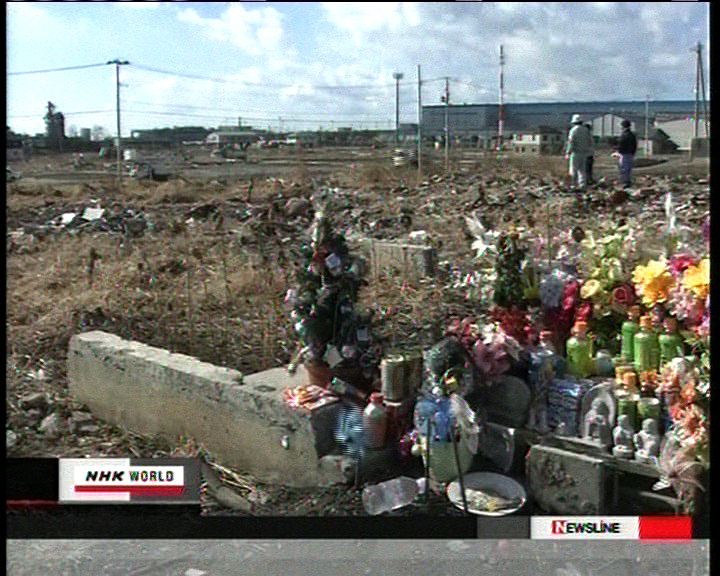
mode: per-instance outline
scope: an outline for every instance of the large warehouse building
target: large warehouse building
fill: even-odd
[[[581,114],[586,123],[598,118],[610,114],[621,117],[644,118],[646,102],[642,101],[608,101],[604,102],[519,103],[505,104],[504,139],[509,139],[515,133],[533,131],[542,126],[564,131],[568,130],[570,118],[574,114]],[[447,106],[449,132],[452,139],[476,142],[480,139],[480,145],[490,145],[497,136],[499,104],[464,104]],[[694,114],[694,101],[655,101],[649,103],[649,116],[651,126],[655,119],[670,119],[685,118]],[[422,123],[424,136],[431,138],[441,139],[444,132],[446,105],[423,106]]]

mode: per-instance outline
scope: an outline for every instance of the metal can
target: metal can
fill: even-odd
[[[405,373],[406,397],[413,396],[422,386],[423,380],[424,364],[423,355],[421,350],[411,351],[405,355],[405,364],[406,368]]]
[[[401,355],[392,355],[386,357],[382,360],[380,365],[381,379],[381,391],[385,399],[394,402],[403,400],[406,396],[407,389],[405,384],[406,376],[405,358]]]

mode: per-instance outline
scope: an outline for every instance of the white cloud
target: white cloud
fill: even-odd
[[[405,28],[419,26],[421,22],[420,12],[416,3],[406,2],[323,2],[322,6],[328,21],[340,30],[351,34],[356,41],[360,40],[364,34],[384,30],[392,32],[397,32]]]
[[[283,38],[282,14],[273,7],[266,7],[249,9],[239,3],[232,3],[219,18],[207,18],[200,16],[194,8],[187,8],[180,11],[177,16],[180,21],[197,26],[203,30],[209,38],[224,42],[229,42],[250,55],[257,56],[270,52],[280,51]]]
[[[118,7],[133,9],[144,10],[153,10],[157,9],[161,5],[155,0],[143,0],[139,1],[131,0],[121,0],[113,4]]]

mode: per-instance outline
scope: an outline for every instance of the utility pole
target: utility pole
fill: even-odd
[[[696,79],[694,93],[695,97],[694,118],[694,123],[693,138],[699,138],[699,100],[700,92],[699,88],[700,78],[700,71],[699,64],[701,52],[701,44],[698,42],[695,50],[696,54]]]
[[[395,101],[395,140],[396,146],[399,145],[400,139],[399,109],[399,82],[404,77],[403,73],[396,72],[392,74],[396,82]]]
[[[499,84],[499,97],[498,120],[498,145],[497,149],[499,154],[501,154],[503,149],[504,121],[504,60],[503,45],[500,45],[500,61]]]
[[[703,113],[703,117],[705,133],[705,138],[709,137],[708,117],[707,110],[707,104],[705,92],[704,69],[702,58],[702,44],[698,42],[697,47],[697,62],[698,74],[702,98]]]
[[[118,186],[121,186],[122,172],[121,137],[121,126],[120,103],[120,87],[119,70],[121,65],[128,65],[129,61],[122,61],[118,59],[106,62],[107,65],[114,64],[116,68],[116,110],[117,132],[116,154],[117,160],[117,174]]]
[[[649,95],[646,95],[645,108],[645,143],[644,150],[646,159],[649,156],[649,150],[650,146],[649,139]]]
[[[421,84],[422,86],[421,77],[421,67],[418,63],[417,67],[418,89],[418,96],[417,103],[418,101],[417,118],[417,152],[418,174],[418,178],[420,179],[422,175],[422,97]]]
[[[445,150],[445,166],[446,172],[448,175],[450,171],[449,166],[449,103],[450,99],[449,84],[449,77],[445,77],[445,93],[441,100],[445,103],[444,116],[444,128]]]

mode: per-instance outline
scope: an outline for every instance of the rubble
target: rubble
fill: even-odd
[[[59,436],[59,418],[57,413],[51,413],[43,419],[39,427],[39,431],[44,434],[48,438],[55,438]]]
[[[48,404],[47,397],[42,393],[38,392],[24,396],[19,399],[19,404],[21,408],[30,409],[36,408],[37,409],[43,409],[47,408]]]
[[[10,430],[6,430],[6,450],[10,450],[16,446],[18,438],[17,435],[14,431]]]

